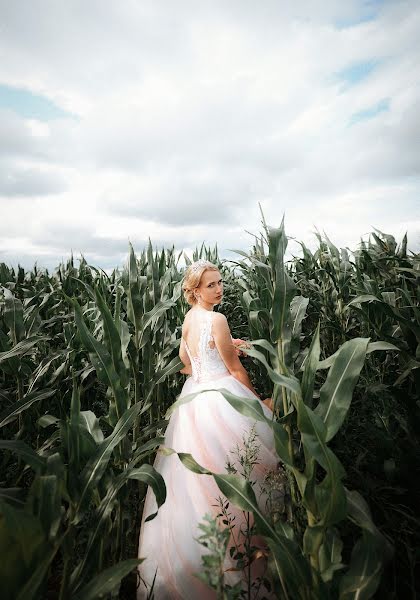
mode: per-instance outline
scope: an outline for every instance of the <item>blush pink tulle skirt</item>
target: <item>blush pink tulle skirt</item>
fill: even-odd
[[[184,466],[176,454],[164,455],[158,451],[153,467],[164,477],[167,493],[166,502],[160,507],[156,517],[145,523],[145,518],[158,509],[152,488],[147,489],[141,523],[138,556],[145,559],[138,567],[140,581],[137,593],[137,600],[146,600],[155,574],[154,595],[155,600],[216,600],[216,592],[195,576],[196,572],[202,572],[202,556],[209,551],[194,539],[204,534],[198,526],[207,512],[214,517],[221,511],[217,501],[219,496],[226,500],[212,476],[194,473]],[[253,425],[257,434],[256,442],[259,446],[258,457],[251,474],[251,480],[256,482],[253,488],[261,510],[265,512],[266,493],[261,493],[260,486],[269,470],[276,470],[279,461],[275,449],[273,434],[269,424],[240,415],[218,391],[203,391],[192,400],[176,408],[172,414],[165,433],[165,446],[179,452],[190,453],[199,465],[215,473],[226,474],[226,461],[234,464],[240,474],[241,470],[235,449],[238,444],[241,449]],[[254,393],[228,373],[210,381],[197,383],[190,377],[186,380],[179,397],[210,388],[225,388],[235,395],[255,399]],[[233,534],[237,543],[243,539],[238,528],[245,528],[246,521],[243,511],[229,503],[228,513],[235,517]],[[243,571],[225,571],[224,582],[232,586],[242,579],[245,590],[245,576]],[[252,579],[262,576],[266,570],[266,558],[262,557],[253,562],[251,568]],[[225,570],[235,568],[237,562],[232,560],[228,549],[224,565]],[[256,547],[266,548],[263,538],[254,535],[250,542]],[[271,419],[272,411],[261,403],[265,415]],[[275,598],[261,588],[259,597]],[[228,548],[234,543],[231,535]],[[249,523],[253,523],[252,513]]]

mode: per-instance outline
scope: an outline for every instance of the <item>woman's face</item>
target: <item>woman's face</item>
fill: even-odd
[[[221,275],[219,271],[207,270],[202,274],[200,283],[197,289],[197,295],[200,295],[200,300],[210,304],[218,304],[221,302],[223,294],[223,283]]]

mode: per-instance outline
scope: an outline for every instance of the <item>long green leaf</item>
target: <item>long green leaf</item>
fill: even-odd
[[[106,468],[113,450],[116,445],[126,436],[133,425],[135,420],[142,411],[141,403],[137,403],[124,413],[116,425],[113,433],[100,444],[97,451],[91,458],[86,465],[81,475],[82,485],[81,495],[78,504],[75,516],[75,523],[79,522],[83,515],[83,508],[86,504],[92,492],[101,478]]]
[[[37,344],[42,341],[50,340],[50,337],[46,336],[34,336],[23,340],[18,343],[11,349],[7,351],[0,353],[0,363],[8,360],[11,358],[25,355],[30,350]]]
[[[309,587],[311,583],[311,574],[310,567],[293,538],[293,530],[288,524],[278,520],[274,529],[262,512],[257,502],[253,488],[249,482],[239,476],[211,473],[219,488],[229,501],[243,510],[251,512],[254,516],[258,532],[265,536],[267,541],[271,540],[278,550],[278,554],[282,556],[280,568],[291,589],[296,589],[296,585]],[[179,457],[185,466],[194,472],[200,472],[204,474],[210,473],[202,467],[188,454],[178,453]]]
[[[308,354],[304,362],[304,369],[301,386],[302,388],[302,395],[304,403],[312,409],[313,397],[313,392],[316,373],[318,367],[320,352],[320,342],[319,338],[320,332],[320,325],[319,323],[312,339]]]
[[[270,378],[273,382],[277,384],[281,387],[285,387],[296,394],[300,394],[300,385],[298,380],[293,376],[288,377],[280,374],[273,370],[269,365],[264,355],[260,352],[251,347],[251,348],[242,347],[241,349],[245,354],[257,359],[264,365]]]
[[[24,442],[20,440],[0,440],[0,449],[8,450],[19,456],[30,466],[37,472],[41,472],[45,467],[46,463],[46,459],[38,454]]]
[[[5,307],[3,316],[6,326],[9,328],[12,341],[15,347],[25,336],[25,328],[23,320],[23,307],[21,301],[13,296],[12,292],[6,288],[3,288],[3,291],[5,299]]]
[[[110,567],[92,579],[77,595],[73,597],[73,600],[95,600],[104,597],[114,591],[126,575],[141,563],[145,559],[128,559]]]
[[[114,421],[114,411],[115,413],[115,422],[120,418],[129,404],[128,390],[122,384],[119,374],[106,347],[97,340],[90,332],[85,324],[80,306],[76,300],[66,297],[67,301],[74,307],[75,313],[75,320],[83,343],[90,353],[91,361],[97,372],[98,379],[112,389],[114,401],[112,416],[112,421]]]
[[[296,292],[296,285],[287,272],[284,262],[284,256],[287,245],[287,239],[284,228],[284,216],[279,229],[268,227],[269,255],[269,259],[274,281],[274,286],[271,313],[271,325],[270,332],[272,341],[276,342],[281,338],[285,338],[285,324],[290,320],[290,304],[292,299]]]
[[[166,488],[164,480],[158,471],[152,466],[148,464],[144,464],[137,468],[128,468],[116,478],[110,485],[106,494],[94,514],[89,531],[89,536],[87,545],[82,560],[73,572],[71,576],[70,583],[73,594],[83,585],[85,572],[88,564],[88,560],[103,530],[106,526],[106,522],[113,508],[115,499],[120,489],[126,484],[129,479],[133,479],[144,482],[151,486],[155,496],[158,508],[163,505],[166,499]],[[152,520],[159,513],[156,512],[146,518],[145,522]]]
[[[356,338],[346,342],[341,346],[333,365],[329,372],[326,380],[320,391],[320,401],[314,412],[318,416],[322,419],[326,427],[326,441],[331,440],[340,428],[345,418],[351,402],[353,392],[365,360],[366,352],[369,341],[369,338]]]
[[[26,395],[21,400],[4,410],[0,415],[0,428],[11,422],[21,413],[27,409],[33,404],[40,401],[53,396],[56,392],[56,390],[51,390],[47,389],[47,390],[36,391]]]
[[[353,549],[349,568],[346,574],[341,578],[339,588],[339,600],[367,600],[373,597],[379,585],[382,571],[382,564],[378,554],[377,547],[373,536],[364,530],[363,536],[356,544]]]
[[[316,496],[308,498],[304,493],[304,500],[309,509],[315,504],[323,516],[323,525],[326,526],[342,520],[346,515],[346,497],[341,479],[345,476],[345,470],[333,452],[327,447],[326,440],[327,431],[325,425],[318,415],[307,406],[299,395],[297,399],[297,423],[305,450],[305,457],[315,460],[320,464],[327,473],[324,480],[314,489]],[[309,470],[308,477],[313,477]]]
[[[54,547],[46,551],[37,565],[29,580],[26,583],[15,600],[34,600],[38,598],[38,591],[45,578],[49,568],[59,548],[59,544],[57,542]]]
[[[126,367],[123,361],[121,337],[113,319],[110,311],[107,305],[97,287],[95,287],[95,296],[98,307],[101,313],[103,323],[104,339],[113,362],[114,368],[119,375],[122,387],[125,388],[128,386],[129,380]],[[120,417],[120,413],[127,407],[120,407],[118,414]]]

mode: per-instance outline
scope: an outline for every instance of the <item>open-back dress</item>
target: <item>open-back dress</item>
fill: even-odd
[[[215,473],[227,474],[226,464],[228,460],[241,472],[237,456],[233,452],[237,445],[242,448],[252,427],[255,426],[259,448],[257,465],[253,468],[251,479],[256,482],[253,488],[261,508],[264,512],[266,495],[258,490],[268,470],[276,470],[278,461],[272,430],[268,424],[244,416],[234,409],[217,389],[224,388],[238,396],[255,399],[253,392],[229,373],[214,343],[212,332],[213,311],[197,307],[189,316],[188,345],[184,334],[181,341],[185,346],[192,365],[192,375],[187,378],[178,398],[200,391],[194,399],[177,407],[171,415],[165,434],[165,446],[180,452],[189,453],[203,467]],[[217,502],[218,496],[225,498],[211,475],[194,473],[184,466],[176,454],[164,455],[158,450],[153,467],[164,477],[167,493],[166,500],[152,520],[145,522],[146,517],[157,511],[157,504],[151,487],[147,490],[141,522],[138,556],[145,559],[139,566],[140,582],[136,600],[146,600],[155,574],[154,595],[155,600],[216,600],[216,593],[194,575],[202,570],[201,558],[208,550],[195,539],[204,533],[197,527],[206,513],[216,516],[221,510]],[[246,524],[244,512],[230,503],[228,511],[235,517],[234,535],[237,542],[240,525]],[[252,563],[251,573],[254,578],[263,574],[266,567],[266,558],[261,558]],[[245,577],[241,571],[226,571],[225,582],[232,585]],[[225,569],[236,568],[236,561],[232,560],[228,550],[224,564]],[[254,536],[251,542],[256,546],[266,548],[261,536]],[[265,415],[271,419],[272,412],[265,404],[261,403]],[[201,391],[214,387],[215,391]],[[229,545],[233,544],[232,534]]]

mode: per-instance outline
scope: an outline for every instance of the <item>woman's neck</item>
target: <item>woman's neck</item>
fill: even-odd
[[[199,309],[204,310],[208,312],[212,312],[214,307],[214,305],[209,303],[202,304],[204,303],[199,304],[197,303],[194,308],[195,309]]]

